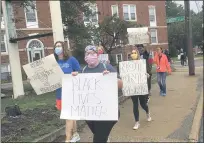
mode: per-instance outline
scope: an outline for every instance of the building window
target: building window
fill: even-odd
[[[10,71],[11,73],[10,69],[10,65],[8,64],[1,64],[1,80],[6,80],[6,81],[10,80],[11,75]]]
[[[136,21],[136,5],[123,5],[123,12],[124,20]]]
[[[1,53],[7,53],[6,40],[6,36],[4,32],[2,32],[1,35]]]
[[[98,9],[96,4],[92,5],[91,4],[90,8],[92,11],[93,15],[91,16],[86,16],[84,13],[84,23],[85,25],[90,23],[97,24],[98,24]]]
[[[123,59],[122,58],[122,54],[116,54],[116,63],[118,63],[122,61]]]
[[[152,45],[153,44],[158,43],[157,33],[157,29],[152,29],[150,30],[151,40]]]
[[[131,59],[131,54],[127,54],[127,60],[131,60],[132,58]]]
[[[156,26],[157,25],[156,22],[156,13],[155,6],[149,6],[149,16],[150,26]]]
[[[36,7],[36,1],[29,1],[29,6],[27,6],[24,8],[25,14],[26,24],[27,28],[36,28],[40,27],[38,25],[38,21]]]
[[[28,60],[29,62],[30,63],[34,61],[38,60],[44,57],[44,47],[43,43],[39,40],[37,39],[32,39],[34,40],[29,40],[26,47],[27,49]]]
[[[111,5],[112,17],[115,13],[119,18],[118,5]]]

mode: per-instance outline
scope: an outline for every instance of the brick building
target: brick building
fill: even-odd
[[[37,1],[33,3],[36,7],[36,9],[33,9],[29,6],[25,8],[24,8],[20,5],[20,1],[13,1],[12,3],[14,14],[15,23],[17,35],[19,37],[24,37],[33,35],[38,34],[42,34],[52,32],[52,28],[50,12],[49,1]],[[52,53],[53,53],[53,38],[54,37],[50,36],[48,37],[44,37],[37,39],[23,40],[18,42],[20,61],[21,61],[21,65],[27,64],[29,62],[33,62],[33,61],[41,58]],[[9,77],[10,71],[8,52],[6,41],[4,19],[2,14],[2,21],[1,26],[2,30],[1,37],[2,35],[1,48],[1,67],[2,79],[6,79]]]
[[[148,27],[151,35],[151,44],[147,46],[150,50],[154,51],[157,46],[160,46],[164,48],[168,48],[168,42],[167,31],[166,16],[165,1],[96,1],[97,6],[97,10],[101,13],[97,16],[99,22],[102,21],[105,16],[110,16],[116,13],[119,17],[120,18],[128,21],[132,21],[143,25]],[[128,46],[129,47],[123,47],[119,48],[118,48],[113,51],[116,62],[118,62],[122,60],[128,60],[130,54],[132,49]]]
[[[99,11],[101,14],[97,14],[91,18],[93,22],[97,23],[102,21],[104,17],[108,15],[110,16],[116,13],[120,18],[129,21],[133,21],[148,27],[151,35],[151,44],[147,47],[151,50],[154,50],[158,45],[164,48],[168,48],[167,26],[166,21],[166,16],[165,1],[96,1],[96,5],[91,8],[95,11]],[[19,0],[15,2],[13,2],[13,6],[15,15],[15,19],[17,19],[16,26],[18,37],[24,37],[30,35],[46,33],[51,32],[52,28],[50,12],[49,1],[38,1],[34,2],[36,9],[32,9],[30,6],[26,9],[20,6]],[[23,40],[18,42],[19,48],[19,52],[22,65],[40,58],[52,53],[53,39],[54,37],[50,36],[37,39]],[[5,43],[5,36],[3,33],[1,45],[2,46],[1,57],[1,72],[6,76],[8,72],[10,72],[9,64],[8,53],[7,47]],[[116,62],[123,60],[127,60],[132,48],[122,46],[122,48],[118,48],[113,51],[113,57]],[[84,19],[84,23],[87,24],[86,19]],[[4,23],[2,21],[1,25],[4,27]]]

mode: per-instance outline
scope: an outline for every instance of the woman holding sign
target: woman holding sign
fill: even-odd
[[[75,73],[78,71],[80,71],[80,66],[78,61],[72,56],[70,56],[69,51],[65,48],[64,43],[65,42],[57,41],[54,46],[54,53],[56,60],[64,73],[67,74]],[[77,132],[76,121],[72,120],[66,120],[66,142],[76,142],[80,140],[79,134]],[[60,88],[56,90],[56,106],[58,110],[61,110],[61,97],[62,89]]]
[[[116,71],[113,67],[113,66],[109,64],[101,63],[100,62],[98,58],[99,55],[96,47],[91,45],[90,45],[85,48],[85,60],[87,64],[82,71],[82,73],[103,73],[104,75],[109,73],[111,72],[116,73]],[[106,143],[108,140],[109,135],[113,127],[117,122],[118,121],[86,121],[86,122],[88,125],[93,134],[93,142],[96,143]],[[122,82],[119,78],[118,80],[118,88],[121,89],[122,89]]]
[[[135,123],[136,122],[133,128],[134,130],[138,129],[140,125],[139,122],[139,109],[138,105],[139,105],[138,103],[140,102],[141,107],[144,109],[147,115],[147,121],[151,121],[151,119],[149,111],[148,102],[147,104],[148,99],[148,95],[133,95],[135,96],[131,96],[131,97],[133,104],[133,111],[135,119]],[[133,49],[131,56],[132,60],[139,60],[140,58],[140,54],[138,50],[136,48],[134,51]],[[149,79],[149,75],[147,72],[148,77]]]

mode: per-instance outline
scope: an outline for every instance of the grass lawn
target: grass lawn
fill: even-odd
[[[31,95],[16,99],[12,99],[11,97],[7,98],[5,98],[1,99],[1,108],[2,112],[4,111],[6,106],[8,106],[15,105],[15,104],[19,105],[20,109],[23,111],[29,109],[33,109],[38,107],[55,106],[55,99],[56,101],[55,93],[51,92],[53,93],[48,93],[41,95],[36,95],[35,93],[31,94]]]
[[[2,113],[4,113],[5,107],[10,106],[17,104],[20,108],[23,114],[16,118],[4,116],[1,120],[1,142],[31,142],[37,138],[38,138],[46,134],[51,133],[50,132],[59,128],[65,124],[65,120],[60,120],[60,113],[59,111],[55,109],[55,93],[49,93],[37,96],[35,94],[21,98],[15,99],[15,100],[11,98],[3,98],[1,101],[1,107]]]

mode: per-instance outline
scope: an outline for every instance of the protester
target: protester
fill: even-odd
[[[54,54],[57,62],[61,68],[64,73],[66,74],[77,73],[77,71],[80,71],[80,66],[78,61],[72,56],[71,57],[69,51],[65,48],[64,43],[65,42],[57,41],[54,46]],[[77,128],[76,121],[72,120],[66,120],[66,142],[76,142],[80,140],[79,134],[77,132]],[[58,110],[61,110],[61,92],[62,92],[61,88],[60,88],[56,90],[56,106]]]
[[[131,97],[133,104],[133,111],[135,119],[135,123],[136,122],[133,128],[134,130],[138,129],[140,125],[139,120],[139,109],[138,104],[139,106],[138,102],[139,100],[141,107],[145,110],[147,117],[147,121],[151,121],[151,118],[148,105],[147,101],[148,99],[148,94],[146,95],[137,95],[131,96]],[[133,49],[131,56],[132,60],[138,60],[140,59],[140,55],[138,50],[136,48],[134,51]],[[148,72],[147,75],[149,76]]]
[[[98,46],[97,49],[98,55],[104,54],[104,50],[102,46]],[[110,61],[108,60],[103,60],[102,62],[102,60],[99,62],[103,63],[110,64]]]
[[[168,49],[166,49],[165,48],[164,53],[167,57],[169,63],[171,66],[171,59],[170,54]]]
[[[180,54],[181,65],[184,66],[184,64],[185,58],[183,49],[181,47]]]
[[[85,48],[85,60],[87,64],[88,65],[84,67],[82,71],[82,73],[103,73],[104,75],[109,73],[111,72],[116,73],[116,70],[110,64],[100,63],[98,56],[97,48],[94,46],[90,45]],[[108,140],[109,135],[113,127],[117,122],[118,121],[97,121],[91,120],[86,122],[93,134],[93,143],[106,143]],[[118,88],[121,89],[122,89],[122,82],[119,78],[118,80]]]
[[[157,77],[157,81],[160,88],[160,95],[162,96],[166,96],[166,73],[167,71],[170,75],[171,73],[171,68],[168,62],[168,60],[165,54],[162,53],[162,49],[163,48],[159,47],[157,48],[157,52],[154,58],[154,62],[156,65]]]
[[[151,94],[151,85],[152,71],[152,58],[151,60],[150,55],[146,48],[147,47],[145,47],[142,45],[140,45],[140,59],[145,59],[146,61],[146,65],[147,73],[149,74],[149,78],[147,79],[148,85],[148,89],[149,93],[148,98],[148,103],[150,99],[149,97]]]

